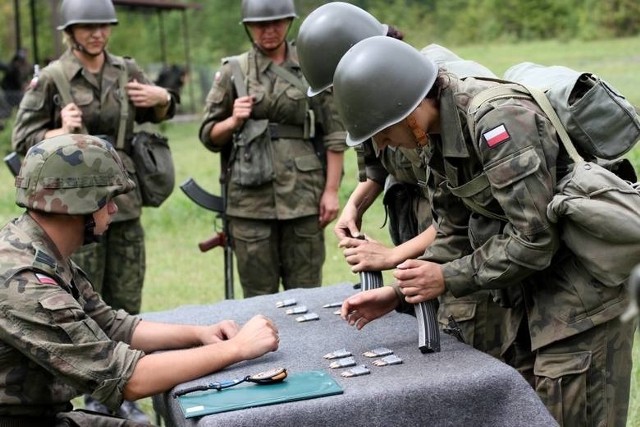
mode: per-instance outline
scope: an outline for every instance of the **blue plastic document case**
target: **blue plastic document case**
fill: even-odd
[[[283,382],[263,385],[248,383],[219,391],[213,390],[201,392],[196,392],[178,397],[179,402],[186,419],[211,414],[248,408],[334,395],[343,393],[342,387],[327,373],[323,371],[291,372]]]

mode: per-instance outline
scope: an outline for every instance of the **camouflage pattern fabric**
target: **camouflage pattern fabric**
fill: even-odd
[[[105,63],[99,77],[84,71],[80,62],[68,49],[59,59],[65,75],[69,77],[72,97],[82,112],[83,123],[91,135],[105,135],[115,144],[120,119],[121,89],[118,84],[120,75],[126,70],[130,80],[135,79],[142,84],[153,84],[132,59],[105,53]],[[111,229],[105,233],[104,238],[114,243],[123,240],[131,247],[108,248],[102,255],[97,251],[90,255],[89,249],[82,249],[86,256],[76,259],[87,272],[90,280],[100,282],[102,277],[111,276],[114,270],[97,270],[100,264],[121,266],[134,265],[136,269],[128,274],[126,294],[114,300],[105,299],[114,308],[134,307],[139,305],[144,277],[145,256],[143,235],[139,229],[139,220],[142,210],[142,201],[140,191],[136,186],[135,190],[114,198],[118,208],[112,224],[121,222],[120,236],[110,237]],[[61,127],[61,99],[49,70],[45,67],[41,72],[37,84],[26,92],[17,115],[12,140],[15,150],[22,153],[42,140],[46,131]],[[174,117],[176,103],[172,102],[169,110],[164,117],[158,117],[155,108],[137,108],[130,103],[126,129],[125,147],[117,152],[130,176],[137,183],[134,163],[130,156],[130,142],[135,123],[158,122]],[[122,286],[112,289],[108,288],[119,276],[107,278],[102,290],[107,296],[121,292]],[[133,297],[133,302],[120,305],[122,301]]]
[[[0,415],[21,415],[53,417],[57,412],[68,411],[70,400],[85,392],[91,394],[112,409],[118,408],[123,398],[122,391],[142,353],[128,346],[139,319],[124,312],[112,310],[92,288],[88,280],[74,264],[61,258],[54,244],[40,227],[27,213],[3,227],[0,235]]]
[[[439,298],[438,319],[441,328],[447,327],[452,319],[460,330],[464,342],[481,351],[503,360],[505,351],[515,338],[515,334],[506,325],[517,324],[522,315],[522,310],[508,309],[501,307],[493,301],[491,291],[483,290],[458,298],[447,292]],[[420,195],[412,213],[405,212],[419,219],[418,227],[413,236],[404,236],[406,240],[426,230],[432,223],[430,196],[427,183],[431,171],[426,167],[427,158],[415,150],[385,147],[380,153],[378,157],[368,156],[365,159],[367,177],[377,182],[385,173],[402,183],[406,183],[420,188]],[[450,241],[450,252],[448,260],[453,260],[472,252],[467,236],[457,239],[458,244]],[[448,215],[459,215],[463,221],[468,219],[468,212],[465,208],[457,211],[450,209]],[[404,312],[411,311],[410,305],[403,304],[399,310]],[[390,230],[392,235],[398,231]],[[364,152],[373,153],[372,149]],[[370,140],[364,144],[371,144]]]
[[[82,70],[82,65],[69,49],[58,60],[62,67],[65,75],[69,77],[72,97],[82,112],[83,123],[91,135],[105,135],[115,144],[120,118],[120,96],[121,90],[118,86],[119,75],[126,69],[130,80],[135,79],[142,84],[153,84],[132,59],[120,57],[105,52],[106,57],[99,81],[96,76]],[[19,108],[13,130],[12,141],[14,150],[23,154],[32,146],[43,140],[46,131],[61,127],[61,98],[49,71],[46,66],[41,72],[36,85],[27,90]],[[140,193],[137,189],[115,199],[118,206],[118,212],[114,218],[114,222],[132,219],[140,217],[142,204]],[[157,122],[171,118],[175,111],[175,102],[165,117],[158,117],[154,108],[136,108],[130,103],[129,108],[130,114],[127,120],[127,134],[125,139],[128,144],[133,133],[134,123]],[[135,167],[129,155],[130,146],[126,146],[119,154],[127,170],[136,181]]]
[[[131,314],[139,314],[141,309],[142,291],[146,269],[144,238],[144,231],[139,218],[134,220],[111,223],[108,232],[99,242],[83,246],[76,250],[72,256],[72,260],[80,265],[89,278],[95,290],[115,309],[122,309]]]
[[[285,220],[318,214],[318,205],[325,183],[323,166],[315,152],[312,141],[308,139],[278,138],[271,141],[274,176],[273,182],[257,187],[243,187],[231,181],[228,185],[228,203],[226,213],[231,216],[244,218]],[[309,106],[307,95],[292,84],[269,69],[270,59],[254,48],[248,54],[247,86],[249,94],[255,97],[251,118],[257,120],[268,119],[270,123],[298,126],[302,132]],[[201,142],[211,151],[220,151],[220,147],[213,146],[208,138],[214,124],[231,116],[235,97],[235,91],[231,77],[231,66],[226,62],[217,73],[206,101],[205,114],[199,133]],[[332,98],[330,92],[319,95],[322,113],[316,126],[324,132],[324,143],[327,150],[339,152],[346,150],[345,133],[331,102]],[[304,80],[298,65],[294,45],[288,44],[288,58],[280,65]]]
[[[278,291],[278,277],[282,278],[284,286],[308,286],[316,279],[315,286],[320,286],[321,268],[324,261],[324,249],[320,252],[316,246],[324,243],[323,231],[314,226],[310,232],[305,225],[301,234],[293,234],[285,242],[283,233],[279,232],[271,234],[270,240],[265,240],[274,221],[284,222],[275,229],[292,227],[286,224],[303,223],[312,216],[318,222],[320,198],[324,190],[325,176],[322,163],[316,154],[311,139],[281,137],[270,141],[272,155],[273,179],[268,183],[255,187],[242,186],[232,180],[227,185],[228,201],[225,213],[231,217],[265,222],[254,231],[245,229],[237,221],[230,233],[236,241],[237,266],[246,296]],[[258,120],[268,119],[270,123],[298,127],[302,136],[309,106],[307,94],[269,69],[271,60],[254,47],[248,54],[248,68],[246,72],[248,93],[255,97],[251,118]],[[217,123],[231,116],[236,92],[231,77],[231,66],[225,62],[217,74],[207,98],[204,118],[199,133],[201,142],[209,149],[216,152],[222,149],[213,145],[209,139],[211,128]],[[341,152],[346,149],[346,134],[333,107],[332,96],[330,92],[317,95],[320,108],[316,110],[316,129],[323,132],[323,140],[326,150]],[[298,64],[294,45],[288,43],[288,57],[280,66],[304,80]],[[255,267],[256,257],[247,255],[255,253],[257,239],[272,245],[259,254],[260,258],[274,251],[275,258],[269,257],[269,267],[265,261],[262,270]],[[301,269],[305,263],[310,270],[303,274]],[[309,253],[319,258],[309,258]]]
[[[135,184],[128,176],[121,161],[116,152],[110,144],[95,137],[84,135],[63,135],[43,141],[30,150],[15,181],[16,191],[16,202],[19,206],[43,212],[74,215],[83,214],[90,214],[102,208],[112,197],[129,192],[134,188]]]
[[[517,358],[522,361],[533,360],[536,390],[552,411],[559,405],[551,387],[543,387],[544,376],[540,367],[545,365],[544,354],[576,353],[586,351],[592,355],[584,361],[585,370],[605,369],[601,379],[607,389],[622,386],[620,399],[606,400],[589,395],[584,382],[573,382],[571,392],[562,394],[562,405],[566,409],[578,400],[589,408],[606,405],[595,417],[594,425],[608,425],[604,414],[612,414],[628,395],[633,328],[623,326],[616,320],[627,305],[628,296],[624,286],[607,287],[586,273],[576,262],[575,256],[560,243],[557,230],[546,218],[546,207],[553,195],[558,175],[564,173],[569,159],[560,151],[554,128],[531,100],[498,100],[483,107],[474,115],[476,135],[469,135],[461,125],[467,120],[466,107],[474,94],[495,83],[467,79],[462,82],[449,76],[443,86],[440,100],[441,134],[429,166],[437,172],[434,197],[439,235],[423,259],[442,263],[446,288],[456,296],[465,296],[482,289],[511,289],[515,306],[526,310],[524,334],[518,335],[520,349],[529,347],[530,357]],[[460,237],[481,236],[473,253],[448,262],[451,250],[446,238],[438,237],[456,235]],[[472,221],[450,215],[456,205],[466,207],[471,215],[501,221],[503,225],[495,228],[492,235],[477,227],[487,221]],[[609,337],[615,337],[615,343],[605,348],[598,347],[590,335],[605,327]],[[583,425],[580,420],[557,419],[565,425]],[[514,337],[521,324],[515,321],[509,326]],[[570,369],[566,369],[566,376],[576,374]],[[606,366],[598,361],[600,357],[607,361]],[[623,413],[617,422],[627,417]]]
[[[279,287],[279,280],[281,276],[284,289],[318,287],[322,282],[322,268],[325,258],[324,232],[319,226],[316,215],[291,220],[275,221],[262,221],[239,218],[230,218],[229,224],[231,232],[234,237],[234,249],[239,265],[248,265],[252,268],[239,269],[240,280],[242,284],[244,297],[276,293]]]

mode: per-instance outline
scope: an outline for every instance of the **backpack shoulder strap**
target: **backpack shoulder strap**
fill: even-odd
[[[229,57],[223,59],[223,63],[227,63],[230,65],[232,73],[232,80],[236,91],[236,95],[239,97],[247,96],[248,93],[246,85],[245,80],[248,70],[248,54],[246,52],[240,55]]]
[[[118,82],[120,91],[120,117],[116,140],[116,149],[124,150],[125,146],[125,141],[127,122],[129,111],[129,103],[125,86],[128,82],[129,70],[128,72],[129,61],[125,59],[124,65],[121,73],[120,73]]]
[[[71,103],[75,103],[71,93],[71,88],[69,80],[65,74],[62,65],[59,60],[54,60],[46,69],[50,75],[62,100],[63,107]],[[82,123],[81,133],[86,134],[88,133],[86,126]]]
[[[74,102],[74,101],[71,95],[71,90],[69,81],[64,72],[62,65],[59,60],[55,60],[46,68],[52,78],[62,100],[64,106]]]
[[[576,162],[584,160],[579,155],[559,117],[543,92],[533,87],[515,83],[505,83],[484,90],[475,95],[470,104],[467,111],[469,131],[473,136],[475,133],[475,123],[474,116],[481,106],[488,102],[503,98],[532,98],[543,111],[554,127],[560,138],[561,142],[572,159]]]

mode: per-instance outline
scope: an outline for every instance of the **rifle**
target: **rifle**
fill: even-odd
[[[3,159],[5,163],[11,172],[14,177],[18,175],[21,167],[21,163],[20,156],[15,152],[11,152],[10,154],[6,155]]]
[[[199,206],[210,211],[217,213],[217,217],[222,220],[222,231],[218,231],[210,238],[198,244],[200,251],[204,252],[221,245],[224,249],[225,296],[225,299],[234,299],[233,260],[233,252],[231,240],[229,232],[228,223],[225,213],[226,199],[226,186],[221,184],[221,196],[217,196],[210,193],[205,190],[195,182],[192,178],[188,178],[180,187],[183,192],[195,203]],[[226,175],[226,168],[221,169],[221,182]]]

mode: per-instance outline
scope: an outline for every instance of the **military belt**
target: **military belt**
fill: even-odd
[[[269,122],[269,128],[270,136],[272,140],[283,138],[286,139],[306,139],[303,126],[289,125],[287,124],[273,123]]]
[[[42,417],[20,416],[14,416],[0,415],[0,427],[47,427],[55,425],[55,419],[52,417]]]

